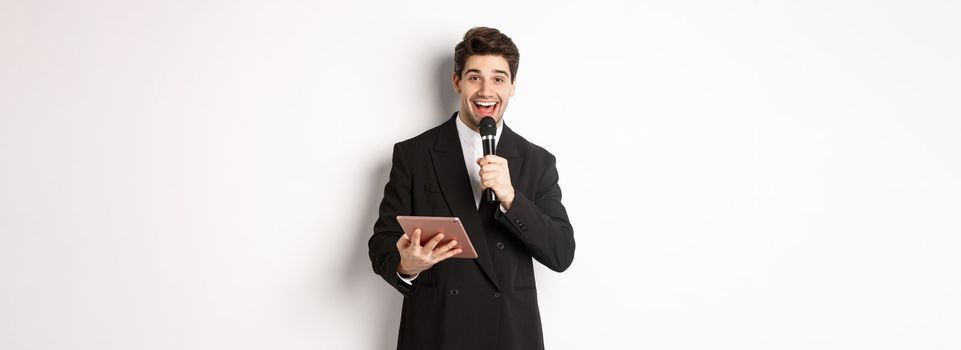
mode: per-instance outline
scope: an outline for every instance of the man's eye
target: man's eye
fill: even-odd
[[[504,82],[505,80],[504,78],[498,77],[499,78],[495,78],[495,81],[499,83]]]
[[[475,76],[471,76],[470,75],[469,80],[473,80],[474,81],[479,80],[479,77]]]

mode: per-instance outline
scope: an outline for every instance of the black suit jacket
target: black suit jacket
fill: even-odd
[[[572,227],[562,202],[554,156],[542,148],[531,143],[504,126],[496,154],[507,159],[515,195],[512,208],[504,214],[495,205],[482,203],[480,209],[476,207],[455,123],[459,122],[456,112],[448,121],[411,139],[395,144],[390,175],[369,244],[369,253],[374,271],[404,296],[398,343],[398,349],[432,350],[475,349],[544,349],[532,258],[555,271],[564,271],[572,263],[575,247]],[[396,273],[400,259],[396,244],[403,232],[396,219],[398,215],[455,216],[460,218],[479,256],[475,259],[448,259],[423,272],[409,285],[399,279]]]

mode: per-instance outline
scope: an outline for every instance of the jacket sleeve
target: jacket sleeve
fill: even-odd
[[[369,254],[374,272],[381,276],[386,282],[405,296],[412,292],[417,283],[415,279],[413,285],[409,285],[401,280],[397,273],[400,257],[396,244],[404,232],[395,218],[399,215],[409,215],[412,211],[412,177],[402,145],[399,143],[394,145],[391,168],[388,182],[385,187],[383,199],[379,207],[379,216],[374,225],[373,233],[368,242]]]
[[[527,197],[517,190],[511,209],[504,213],[496,210],[495,215],[496,220],[513,232],[528,249],[536,260],[554,271],[562,272],[570,266],[573,260],[575,248],[575,242],[572,228],[565,208],[561,202],[561,192],[558,182],[559,177],[554,156],[548,154],[548,162],[538,180],[533,199]]]

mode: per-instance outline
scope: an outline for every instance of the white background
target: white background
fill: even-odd
[[[567,273],[537,269],[546,344],[551,349],[961,349],[961,7],[957,1],[756,1],[529,3],[246,1],[3,1],[0,5],[0,349],[389,349],[395,345],[401,297],[371,271],[366,245],[389,168],[391,145],[445,121],[457,104],[449,85],[453,47],[470,26],[495,26],[512,37],[522,52],[517,91],[505,118],[513,129],[557,155],[565,201],[575,228],[578,255]]]

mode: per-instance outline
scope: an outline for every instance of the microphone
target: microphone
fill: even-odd
[[[495,154],[495,149],[496,121],[491,117],[483,117],[480,122],[479,129],[481,136],[484,156]],[[489,203],[493,203],[498,202],[496,195],[491,188],[486,188],[483,193],[482,198]]]

